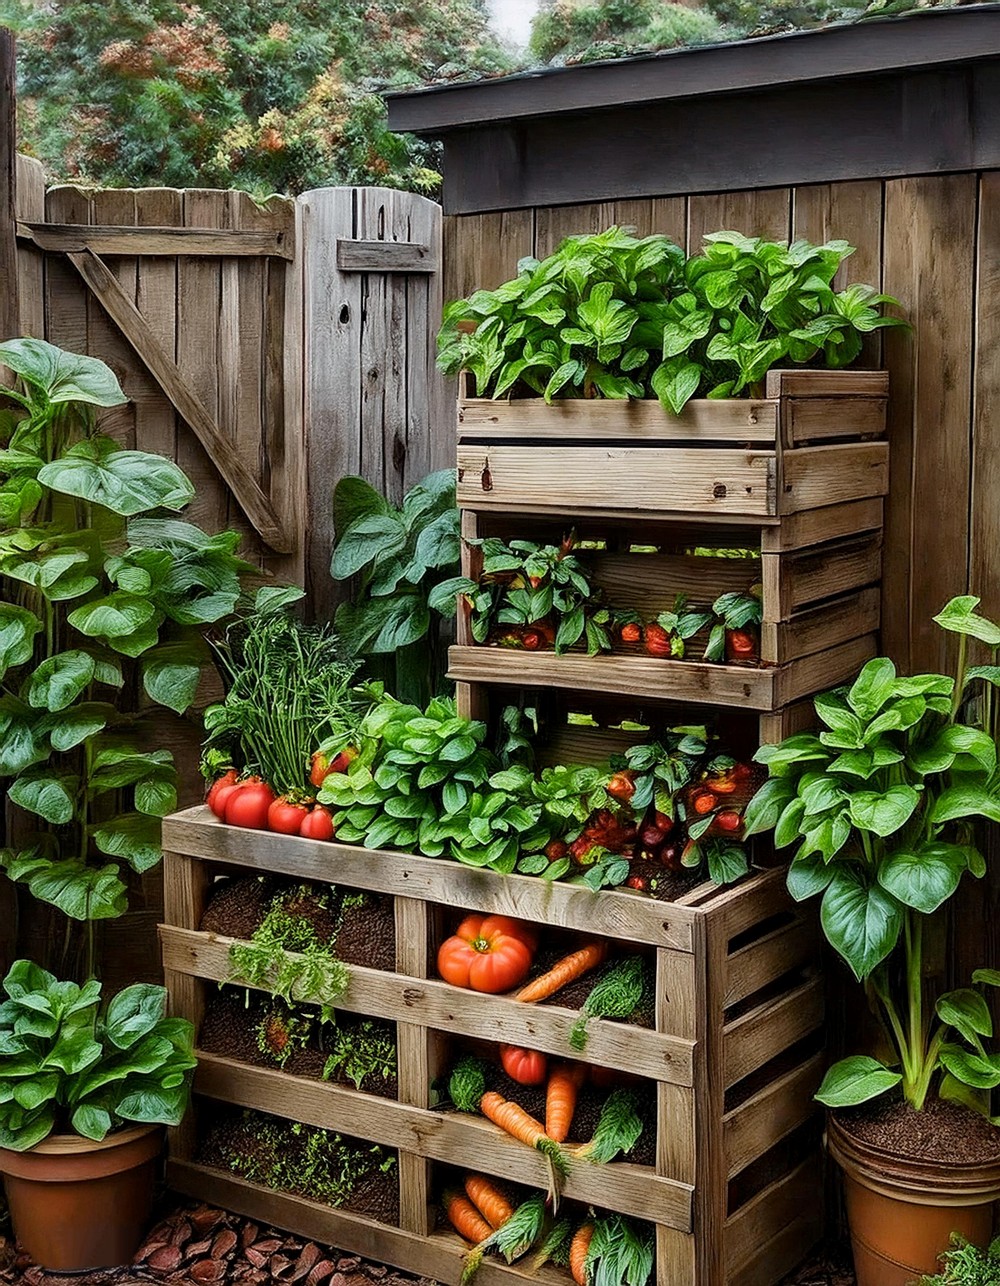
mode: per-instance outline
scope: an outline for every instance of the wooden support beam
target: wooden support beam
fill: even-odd
[[[20,333],[17,251],[15,234],[16,146],[15,46],[12,33],[0,28],[0,342],[15,337]]]
[[[191,427],[262,539],[276,552],[289,553],[294,549],[294,538],[288,533],[261,486],[240,457],[234,444],[222,432],[201,401],[188,386],[175,363],[162,347],[147,322],[102,260],[89,249],[66,256],[158,383],[177,411]]]
[[[439,269],[438,257],[429,245],[419,243],[339,238],[337,242],[337,268],[343,272],[414,273],[434,273]]]
[[[291,260],[294,254],[293,239],[285,230],[250,230],[157,226],[116,226],[19,222],[16,226],[17,237],[30,242],[45,251],[69,253],[89,250],[102,255],[151,256],[271,257]]]

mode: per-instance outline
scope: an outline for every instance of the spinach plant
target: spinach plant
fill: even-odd
[[[193,1027],[186,1019],[165,1017],[166,990],[146,983],[129,986],[101,1006],[101,984],[94,979],[81,986],[63,981],[25,959],[14,964],[2,984],[6,998],[0,1006],[0,1147],[22,1152],[36,1145],[54,1131],[71,1131],[98,1142],[125,1122],[178,1125],[186,1109],[193,1067]]]
[[[237,533],[209,534],[162,511],[182,511],[194,495],[193,486],[176,464],[155,454],[125,449],[98,430],[96,410],[126,401],[110,368],[96,359],[66,353],[40,340],[20,339],[0,345],[0,359],[18,378],[0,394],[0,558],[0,776],[10,779],[9,799],[36,821],[38,832],[0,853],[7,876],[73,919],[88,922],[88,976],[93,973],[93,921],[123,914],[127,892],[121,864],[141,873],[160,861],[160,818],[176,807],[175,775],[169,750],[144,748],[141,719],[129,694],[139,681],[150,699],[180,715],[190,706],[209,656],[202,629],[232,612],[241,592],[241,575],[254,569],[236,556]],[[111,793],[124,790],[130,803],[120,803]]]
[[[439,366],[448,375],[467,369],[474,378],[476,396],[658,398],[666,410],[678,415],[691,397],[760,396],[765,372],[783,363],[844,367],[859,356],[864,334],[905,322],[882,315],[881,306],[898,302],[868,285],[855,284],[837,292],[833,277],[854,248],[842,240],[815,246],[801,239],[790,244],[724,231],[706,235],[703,253],[686,259],[682,250],[660,235],[637,240],[615,227],[598,235],[569,238],[546,260],[522,259],[516,279],[448,305],[439,337]]]
[[[334,494],[335,543],[330,572],[336,581],[356,580],[353,598],[338,607],[334,622],[346,646],[358,657],[368,658],[373,674],[403,699],[423,704],[441,688],[445,669],[446,641],[440,637],[440,620],[435,618],[429,599],[439,581],[457,573],[460,554],[460,519],[455,500],[455,470],[445,470],[429,475],[408,492],[399,509],[362,479],[351,475],[340,480]]]
[[[1000,1238],[995,1239],[989,1247],[982,1250],[953,1233],[951,1246],[940,1258],[942,1270],[940,1274],[921,1277],[915,1286],[994,1286],[1000,1279]]]
[[[832,1108],[858,1104],[898,1087],[911,1106],[921,1110],[930,1091],[983,1107],[982,1095],[1000,1084],[1000,1057],[984,1046],[994,1029],[982,988],[1000,985],[1000,972],[982,968],[974,973],[971,986],[932,998],[925,995],[923,944],[926,921],[953,896],[966,872],[981,878],[986,863],[975,841],[973,824],[979,817],[1000,822],[1000,789],[991,690],[1000,680],[1000,627],[975,612],[979,599],[967,595],[951,601],[935,620],[961,636],[957,679],[939,673],[902,677],[885,657],[868,662],[852,685],[816,697],[815,706],[823,731],[797,734],[756,754],[771,775],[746,809],[746,833],[773,830],[777,847],[795,846],[787,884],[796,900],[821,895],[821,923],[827,939],[865,987],[895,1056],[890,1066],[868,1056],[853,1056],[830,1068],[817,1097]],[[993,665],[966,667],[967,638],[983,640],[993,651]],[[979,714],[968,722],[958,718],[964,707]]]

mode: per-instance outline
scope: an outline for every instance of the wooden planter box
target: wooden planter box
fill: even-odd
[[[173,1133],[168,1181],[182,1191],[449,1284],[457,1283],[465,1245],[454,1235],[435,1230],[433,1163],[442,1161],[544,1188],[547,1171],[543,1159],[482,1119],[431,1109],[431,1081],[446,1065],[445,1033],[523,1044],[563,1058],[578,1057],[568,1042],[576,1012],[556,1005],[536,1006],[455,989],[434,976],[439,907],[513,914],[536,922],[653,947],[656,958],[656,1029],[650,1030],[603,1021],[592,1022],[586,1060],[649,1077],[658,1085],[657,1165],[571,1163],[564,1195],[657,1224],[657,1286],[771,1286],[815,1237],[822,1211],[818,1172],[809,1159],[812,1096],[821,1075],[822,984],[812,965],[818,934],[787,897],[782,871],[757,874],[733,889],[702,883],[675,902],[496,874],[443,861],[244,830],[221,824],[203,807],[169,817],[164,823],[166,920],[160,931],[173,1011],[201,1024],[206,990],[229,978],[229,940],[198,929],[213,879],[222,872],[267,872],[389,894],[396,898],[396,972],[354,967],[341,1009],[397,1022],[399,1102],[200,1053],[195,1094],[346,1133],[399,1150],[401,1228],[397,1228],[254,1185],[197,1163],[194,1118]],[[483,1282],[528,1278],[527,1272],[487,1261]],[[569,1275],[551,1269],[541,1279],[566,1284]]]
[[[876,371],[775,370],[768,374],[765,399],[692,400],[678,418],[665,413],[658,402],[576,398],[546,404],[542,399],[492,400],[469,397],[466,383],[458,403],[458,501],[460,508],[567,513],[580,508],[632,517],[638,514],[683,514],[697,517],[776,524],[783,517],[886,494],[889,446],[884,442],[887,374]]]

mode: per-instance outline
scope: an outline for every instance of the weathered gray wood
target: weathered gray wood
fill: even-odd
[[[276,257],[291,259],[294,251],[290,236],[282,229],[271,231],[158,226],[52,224],[25,220],[17,223],[17,236],[47,251],[60,252],[91,250],[100,255],[149,256]]]
[[[328,575],[334,535],[331,493],[340,477],[359,474],[395,502],[430,470],[453,463],[447,390],[434,365],[434,348],[441,307],[441,273],[408,267],[414,245],[427,246],[429,261],[440,262],[441,212],[438,205],[414,194],[381,189],[326,188],[306,193],[301,199],[305,220],[304,279],[305,418],[310,477],[319,480],[311,489],[307,519],[306,582],[312,611],[322,620],[345,593]]]
[[[15,48],[13,34],[0,28],[0,341],[12,338],[20,332],[19,309],[19,289],[15,232],[17,175],[16,146]]]
[[[19,293],[19,334],[44,339],[45,331],[44,284],[44,257],[41,252],[22,245],[17,252]],[[43,219],[45,212],[45,175],[41,163],[33,158],[18,154],[16,168],[16,210],[18,218]]]
[[[343,272],[416,273],[434,273],[440,268],[440,258],[429,245],[415,242],[401,242],[340,238],[337,243],[337,267]]]
[[[164,350],[147,323],[103,261],[90,250],[70,252],[66,256],[92,291],[207,450],[211,452],[219,470],[247,513],[262,538],[275,549],[287,552],[292,546],[292,541],[259,484],[197,397],[186,384],[177,366]]]

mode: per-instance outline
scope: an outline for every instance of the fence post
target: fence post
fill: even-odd
[[[442,305],[441,241],[443,216],[438,204],[416,194],[379,188],[326,188],[308,192],[299,199],[303,207],[304,408],[309,482],[305,584],[316,619],[326,619],[343,594],[328,573],[333,534],[332,492],[337,480],[347,474],[360,474],[397,504],[408,488],[429,472],[454,464],[454,435],[448,393],[433,361]]]
[[[19,333],[19,296],[15,231],[16,169],[16,126],[15,49],[13,33],[0,27],[0,341],[12,338]]]

